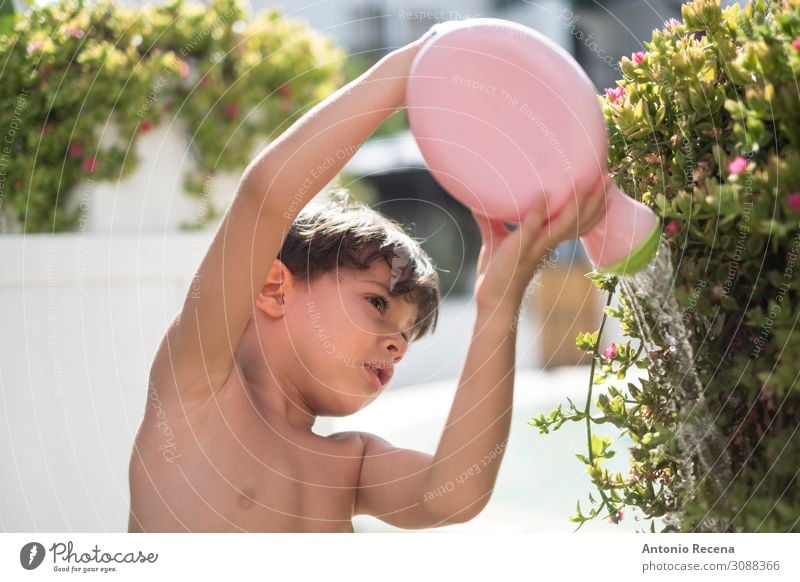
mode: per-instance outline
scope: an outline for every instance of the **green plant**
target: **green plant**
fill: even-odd
[[[7,141],[0,150],[0,208],[27,232],[55,232],[75,229],[81,218],[81,208],[69,204],[72,189],[88,175],[97,180],[119,179],[130,174],[139,162],[133,147],[138,137],[158,124],[180,120],[188,130],[187,140],[197,172],[187,178],[184,190],[199,197],[204,184],[215,172],[243,170],[258,139],[274,138],[303,113],[304,109],[331,93],[341,82],[344,53],[328,39],[311,30],[304,22],[283,18],[277,10],[265,11],[250,23],[240,0],[211,0],[207,6],[172,0],[163,5],[128,9],[108,1],[63,0],[13,16],[13,27],[5,34],[0,33],[0,60],[3,64],[0,100],[13,106],[0,112],[0,129]],[[110,146],[99,145],[110,120],[116,125],[120,139]],[[209,201],[206,215],[185,228],[201,226],[220,213]]]
[[[637,281],[591,275],[596,285],[609,295],[600,332],[578,335],[577,347],[594,355],[589,395],[584,409],[574,406],[531,420],[544,434],[568,421],[586,422],[589,454],[580,456],[600,494],[587,515],[580,510],[571,519],[579,524],[601,515],[617,523],[625,506],[640,508],[646,518],[664,517],[667,531],[800,531],[800,485],[796,460],[800,455],[800,386],[795,356],[800,350],[800,262],[800,100],[796,80],[800,65],[800,0],[750,2],[744,9],[734,4],[723,11],[718,0],[696,0],[682,6],[683,22],[671,21],[654,33],[646,51],[621,60],[622,79],[601,98],[610,138],[609,166],[619,187],[649,205],[664,219],[667,272],[673,271],[674,307],[658,306],[659,298],[634,297]],[[612,440],[592,436],[592,426],[609,423],[630,440],[630,475],[610,474],[603,464],[613,455]],[[608,317],[618,318],[627,342],[600,350],[602,326]],[[621,387],[615,386],[633,365],[647,370],[646,379]],[[593,402],[591,386],[605,384],[608,389]],[[664,316],[678,316],[666,326]],[[610,307],[615,294],[620,306]]]
[[[10,29],[15,11],[14,7],[10,0],[0,0],[0,34]]]

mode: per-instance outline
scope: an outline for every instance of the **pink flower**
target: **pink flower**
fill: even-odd
[[[633,59],[636,64],[640,64],[644,61],[645,55],[643,52],[640,51],[635,53],[634,52]]]
[[[794,211],[800,211],[800,192],[792,192],[787,197],[787,203],[789,208]]]
[[[84,32],[82,29],[75,27],[70,27],[65,30],[70,37],[78,39],[82,38],[84,36]]]
[[[178,67],[178,71],[181,77],[185,78],[189,76],[190,72],[190,67],[187,62],[182,60],[178,60],[177,67]]]
[[[623,520],[624,512],[623,510],[620,510],[614,515],[609,516],[608,521],[612,523],[618,523]]]
[[[730,174],[734,175],[738,175],[746,170],[749,162],[746,158],[742,156],[738,156],[728,164],[728,170]]]
[[[79,143],[75,142],[71,142],[69,146],[69,156],[74,159],[82,157],[84,151],[82,147]]]
[[[616,87],[614,88],[606,88],[605,91],[606,96],[611,102],[616,104],[619,99],[626,93],[624,87]]]
[[[204,78],[200,79],[199,84],[202,87],[209,87],[211,84],[211,80],[206,77],[202,77]]]
[[[681,22],[675,18],[670,18],[664,22],[664,28],[669,29],[671,29],[677,27],[681,25]]]
[[[148,132],[152,129],[153,125],[152,121],[148,119],[144,119],[140,124],[139,126],[139,130],[143,133],[147,133]]]
[[[616,343],[612,343],[605,351],[604,349],[603,356],[608,360],[613,360],[616,354]]]
[[[798,37],[793,40],[792,45],[794,49],[800,51],[800,37]]]
[[[291,97],[293,92],[293,87],[288,84],[284,84],[286,85],[282,85],[278,90],[278,93],[283,96],[287,97]]]
[[[43,42],[39,41],[32,41],[27,44],[27,50],[28,54],[35,53],[33,52],[38,52],[43,48],[44,44]]]
[[[86,172],[91,174],[96,172],[99,166],[98,161],[95,157],[88,157],[83,160],[82,169]]]
[[[675,220],[672,220],[666,225],[665,230],[670,236],[675,236],[681,231],[681,226],[679,222]]]
[[[232,119],[239,115],[239,107],[235,104],[229,104],[225,106],[224,111],[227,116]]]

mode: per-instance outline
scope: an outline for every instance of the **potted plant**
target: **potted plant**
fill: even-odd
[[[610,136],[609,163],[619,187],[652,207],[665,222],[662,253],[648,274],[629,279],[590,276],[609,297],[601,329],[578,335],[578,347],[594,356],[587,403],[537,417],[530,422],[545,433],[571,421],[586,423],[588,451],[579,455],[598,491],[586,513],[579,507],[572,519],[579,524],[598,516],[618,523],[626,506],[640,509],[646,518],[661,518],[666,531],[800,532],[800,485],[796,460],[800,454],[800,395],[796,354],[800,348],[797,320],[800,308],[800,98],[795,80],[800,66],[800,0],[752,1],[742,8],[735,4],[722,11],[719,0],[696,0],[682,6],[683,22],[672,19],[654,33],[645,50],[621,60],[622,79],[601,98]],[[628,474],[609,470],[608,461],[615,453],[614,438],[597,435],[598,426],[612,427],[625,438],[630,458]],[[607,318],[618,318],[627,341],[604,346],[601,332]],[[640,381],[619,385],[636,366],[647,372]],[[592,387],[606,387],[595,403]]]

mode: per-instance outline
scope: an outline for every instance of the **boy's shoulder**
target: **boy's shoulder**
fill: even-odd
[[[362,459],[367,456],[374,453],[383,446],[391,446],[387,441],[373,434],[361,431],[341,431],[329,435],[325,437],[328,442],[337,443],[344,446],[349,450],[351,455],[359,455]]]
[[[392,445],[384,439],[371,433],[360,431],[340,431],[342,432],[333,433],[324,438],[332,441],[346,443],[351,446],[358,447],[361,451],[361,455],[363,456],[378,449],[388,448],[392,448]]]
[[[355,446],[357,446],[363,449],[364,445],[364,433],[357,431],[343,431],[328,435],[324,438],[330,441],[346,443]]]

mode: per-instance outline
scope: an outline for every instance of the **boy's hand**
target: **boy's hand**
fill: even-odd
[[[478,307],[507,314],[513,317],[522,300],[525,291],[543,257],[563,241],[577,238],[589,232],[605,214],[606,206],[605,189],[611,182],[611,178],[607,176],[594,187],[578,193],[549,223],[544,223],[547,212],[546,196],[541,196],[516,230],[510,231],[502,221],[490,219],[479,214],[472,213],[481,232],[482,244],[478,261],[475,295]]]
[[[418,52],[426,44],[428,40],[438,32],[439,28],[439,24],[434,25],[419,38],[401,47],[390,52],[375,64],[375,74],[377,78],[391,79],[402,78],[402,91],[398,93],[395,105],[398,107],[405,105],[405,88],[407,80],[410,75],[411,65]]]

